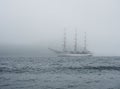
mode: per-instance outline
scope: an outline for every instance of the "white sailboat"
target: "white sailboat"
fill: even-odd
[[[75,38],[74,51],[68,51],[66,45],[66,30],[64,30],[64,38],[63,47],[63,51],[58,51],[54,49],[49,48],[50,50],[54,52],[60,57],[81,57],[88,56],[92,56],[92,53],[91,52],[87,50],[86,43],[86,34],[85,32],[84,44],[84,48],[83,49],[78,51],[77,48],[77,31],[75,31]]]

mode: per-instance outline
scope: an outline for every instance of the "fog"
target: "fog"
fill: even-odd
[[[44,55],[53,54],[52,52],[48,50],[48,47],[54,48],[60,50],[62,49],[63,36],[64,28],[68,29],[67,30],[67,41],[68,49],[72,49],[74,40],[74,30],[77,29],[78,35],[78,45],[82,46],[83,44],[84,32],[88,33],[87,34],[87,44],[88,49],[92,51],[94,55],[107,56],[120,56],[120,46],[119,48],[120,42],[120,29],[120,1],[118,0],[0,0],[0,54],[6,54],[12,53],[10,54],[18,53],[23,54],[28,52],[40,55]]]

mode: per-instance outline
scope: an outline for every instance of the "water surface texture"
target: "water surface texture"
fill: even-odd
[[[120,57],[80,57],[82,58],[78,57],[76,58],[74,57],[0,57],[0,89],[120,89]]]

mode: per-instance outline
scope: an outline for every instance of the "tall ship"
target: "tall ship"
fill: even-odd
[[[64,28],[64,35],[63,46],[63,50],[61,51],[50,48],[49,49],[55,53],[56,53],[58,57],[80,57],[91,56],[94,54],[90,53],[92,52],[88,50],[87,47],[86,43],[87,43],[86,37],[86,33],[85,31],[84,42],[84,46],[80,49],[82,50],[78,50],[78,46],[77,42],[78,44],[77,39],[77,30],[75,30],[75,37],[74,46],[74,50],[73,51],[69,51],[67,48],[66,41],[66,31]]]

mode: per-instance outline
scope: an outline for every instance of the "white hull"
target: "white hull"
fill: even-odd
[[[59,57],[81,57],[92,56],[92,54],[58,54]]]

